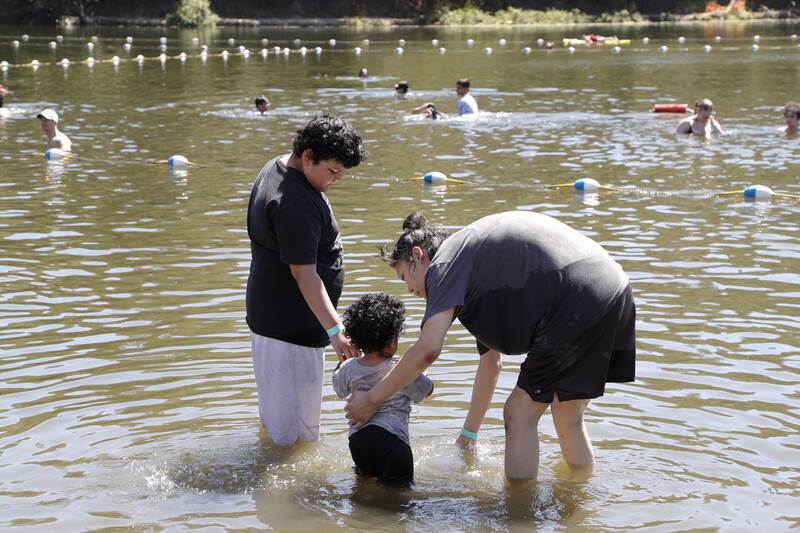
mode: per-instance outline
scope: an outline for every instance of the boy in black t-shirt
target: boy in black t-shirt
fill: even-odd
[[[273,158],[260,172],[253,186],[249,203],[247,228],[251,244],[251,263],[246,295],[247,323],[251,330],[254,367],[258,389],[260,419],[277,445],[292,445],[300,439],[307,442],[318,440],[322,391],[323,355],[325,347],[331,343],[340,361],[358,355],[358,351],[345,336],[336,308],[343,284],[344,271],[341,241],[338,226],[325,193],[341,180],[346,169],[356,166],[368,156],[359,133],[345,121],[331,114],[322,114],[313,117],[296,135],[291,154]]]

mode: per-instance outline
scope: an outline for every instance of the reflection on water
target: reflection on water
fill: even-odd
[[[798,78],[793,26],[620,27],[614,32],[633,41],[617,54],[603,48],[543,51],[535,45],[537,37],[560,42],[563,28],[341,30],[220,28],[212,31],[96,28],[95,65],[83,64],[90,35],[81,29],[64,29],[64,40],[51,50],[51,28],[24,28],[31,40],[15,49],[6,43],[19,38],[20,28],[0,28],[0,58],[14,65],[0,74],[16,113],[0,122],[0,524],[15,530],[190,529],[241,531],[652,531],[791,528],[800,523],[798,511],[798,297],[798,199],[780,197],[752,202],[737,192],[754,183],[797,195],[796,138],[779,134],[782,108]],[[342,308],[367,291],[385,291],[403,297],[410,321],[400,351],[409,348],[425,308],[376,256],[377,246],[394,243],[405,215],[419,208],[434,222],[456,229],[486,214],[512,209],[535,210],[557,217],[600,242],[630,273],[638,303],[638,381],[614,386],[589,406],[586,423],[598,458],[593,473],[574,474],[563,462],[551,422],[543,417],[540,479],[515,487],[503,475],[503,402],[515,383],[520,356],[508,356],[474,456],[451,445],[465,415],[477,362],[473,338],[457,324],[450,331],[443,355],[429,370],[437,389],[410,416],[417,484],[409,491],[391,491],[353,475],[342,403],[325,382],[321,442],[287,449],[274,447],[259,426],[247,328],[243,320],[249,246],[244,224],[250,185],[264,162],[289,149],[294,133],[315,111],[332,110],[354,121],[373,154],[330,193],[345,245],[347,276]],[[695,101],[711,97],[727,134],[709,139],[673,134],[678,117],[649,113],[654,103]],[[43,161],[44,138],[35,116],[44,107],[56,108],[78,156],[56,164]],[[456,117],[454,81],[468,75],[482,114]],[[433,122],[407,111],[430,100],[449,117]],[[253,97],[267,93],[273,108],[264,118],[251,116]],[[589,176],[608,188],[579,194],[569,184]],[[230,38],[252,50],[251,56],[219,56]],[[158,60],[161,32],[167,33],[169,57],[187,50],[187,59]],[[417,179],[434,170],[461,181],[438,185]],[[395,100],[393,85],[405,78],[413,87],[406,100]],[[177,169],[159,162],[180,154],[197,165]],[[353,76],[362,66],[371,72],[366,82]],[[755,32],[762,36],[757,53],[750,49]],[[394,52],[400,37],[407,40],[403,55]],[[209,56],[199,57],[199,44],[209,44]],[[15,66],[38,59],[40,68]]]

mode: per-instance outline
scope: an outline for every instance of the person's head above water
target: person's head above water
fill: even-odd
[[[255,98],[255,106],[257,110],[262,113],[269,111],[270,107],[270,103],[268,99],[264,96],[259,96]]]
[[[400,95],[405,95],[408,93],[409,89],[409,85],[407,81],[401,81],[396,84],[395,84],[394,88],[397,94]]]
[[[714,105],[712,101],[708,99],[700,99],[695,104],[695,115],[701,111],[706,111],[713,112],[714,108]]]

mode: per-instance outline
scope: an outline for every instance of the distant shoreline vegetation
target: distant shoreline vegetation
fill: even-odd
[[[147,0],[140,2],[135,10],[123,9],[121,3],[114,0],[40,0],[34,3],[27,0],[5,0],[7,7],[0,15],[0,24],[35,24],[153,26],[197,27],[218,25],[231,26],[346,26],[350,27],[391,26],[480,26],[618,23],[709,22],[742,21],[795,20],[800,19],[800,10],[794,7],[781,10],[760,5],[752,10],[741,11],[721,9],[707,13],[690,13],[686,14],[667,12],[644,14],[638,11],[634,2],[628,2],[629,9],[590,14],[578,9],[567,10],[551,8],[540,10],[511,7],[497,10],[482,9],[472,6],[490,3],[468,0],[463,8],[439,8],[432,12],[400,13],[400,18],[380,17],[367,13],[356,16],[326,17],[321,11],[317,17],[299,16],[282,16],[276,11],[268,11],[270,18],[260,18],[261,13],[245,0],[220,3],[217,12],[212,7],[211,0],[160,0],[159,4],[153,4]],[[248,18],[237,18],[240,12],[249,14]]]

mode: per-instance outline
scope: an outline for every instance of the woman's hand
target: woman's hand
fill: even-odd
[[[356,391],[350,395],[344,409],[348,420],[348,424],[352,426],[356,429],[360,429],[372,416],[376,410],[379,404],[372,401],[368,392]]]

